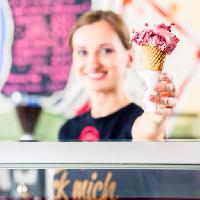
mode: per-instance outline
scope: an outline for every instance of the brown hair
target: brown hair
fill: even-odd
[[[104,20],[109,23],[114,30],[117,34],[125,49],[130,49],[129,40],[129,34],[128,29],[125,23],[121,17],[117,14],[111,11],[106,11],[99,10],[95,11],[89,11],[85,13],[80,17],[78,19],[73,26],[69,35],[69,41],[68,39],[69,46],[72,50],[72,40],[73,36],[76,31],[76,30],[85,25],[91,24],[99,21]]]

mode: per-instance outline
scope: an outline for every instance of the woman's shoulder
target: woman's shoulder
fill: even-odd
[[[130,119],[130,120],[134,119],[134,120],[138,117],[143,113],[143,109],[138,105],[134,103],[129,103],[129,104],[121,108],[115,112],[110,114],[110,115],[107,116],[100,119],[112,120],[116,121],[117,120],[121,121],[122,119],[126,120]]]
[[[125,107],[121,109],[123,109],[128,112],[131,113],[132,113],[135,114],[133,113],[138,114],[136,113],[141,114],[144,112],[142,108],[143,107],[141,107],[137,104],[132,102],[132,103],[129,104]]]

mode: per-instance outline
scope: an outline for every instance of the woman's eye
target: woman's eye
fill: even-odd
[[[113,49],[111,48],[104,48],[100,51],[104,54],[109,54],[113,52]]]
[[[87,51],[85,50],[78,50],[77,53],[79,56],[83,56],[87,55]]]

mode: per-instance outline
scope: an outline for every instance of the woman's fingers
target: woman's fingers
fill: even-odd
[[[150,95],[150,101],[151,101],[158,104],[168,107],[175,107],[176,103],[176,98],[174,97],[163,97],[156,95]]]
[[[154,91],[161,94],[162,97],[162,95],[164,96],[168,96],[166,95],[170,96],[175,97],[176,95],[175,87],[174,84],[165,82],[161,82],[157,83],[154,87]]]
[[[165,72],[162,72],[160,75],[160,81],[164,81],[168,83],[172,82],[173,80],[172,75],[169,74]]]
[[[156,114],[161,115],[163,115],[168,116],[173,114],[174,113],[173,108],[163,107],[157,107],[156,112]]]
[[[173,81],[172,76],[164,72],[162,72],[159,80],[155,85],[154,87],[155,95],[150,95],[149,100],[152,102],[157,104],[156,113],[156,114],[164,116],[168,116],[173,114],[173,108],[175,108],[177,101],[177,95],[175,87]]]
[[[159,96],[164,97],[175,97],[177,96],[175,88],[173,81],[172,76],[164,72],[162,72],[160,76],[160,80],[156,85],[155,83],[154,90]]]

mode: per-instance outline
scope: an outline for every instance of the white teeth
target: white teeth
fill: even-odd
[[[91,78],[98,79],[96,78],[101,78],[106,74],[104,73],[88,73],[88,76]]]

